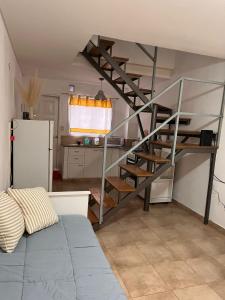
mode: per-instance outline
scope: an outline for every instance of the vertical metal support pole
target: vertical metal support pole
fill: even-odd
[[[151,188],[151,184],[149,184],[149,185],[145,190],[145,191],[144,210],[147,211],[149,210],[150,202]],[[151,121],[150,132],[152,132],[156,127],[156,120],[157,116],[158,106],[157,104],[153,104],[153,111]],[[151,143],[154,139],[155,137],[154,135],[150,138],[149,139],[149,151],[152,155],[153,153],[153,147]],[[153,164],[152,162],[148,161],[147,164],[147,171],[152,172]]]
[[[136,177],[135,180],[135,187],[136,189],[139,184],[139,177]]]
[[[177,138],[179,125],[180,113],[182,101],[183,92],[184,84],[184,80],[182,79],[180,83],[178,99],[177,106],[177,113],[175,126],[174,137],[172,151],[171,155],[172,159],[172,166],[175,166],[175,156],[176,150]]]
[[[158,47],[155,47],[154,53],[153,68],[152,76],[151,89],[151,100],[154,96],[155,87],[156,71],[157,57],[158,51]],[[150,198],[152,185],[150,183],[149,185],[145,190],[144,210],[145,211],[149,211],[150,202]],[[153,108],[151,120],[150,131],[151,133],[156,127],[156,123],[158,107],[157,104],[153,104],[152,110]],[[153,153],[153,147],[151,143],[154,139],[156,137],[152,136],[149,140],[149,152],[152,153]],[[151,172],[152,172],[153,164],[152,162],[148,161],[147,164],[147,170]]]
[[[150,128],[150,132],[154,131],[156,128],[157,116],[158,110],[158,106],[157,104],[153,104],[153,110],[151,120]],[[149,138],[149,149],[151,154],[153,154],[153,146],[151,142],[155,140],[155,135],[154,135]]]
[[[103,206],[105,190],[105,172],[106,166],[107,150],[107,136],[105,136],[104,145],[103,161],[102,170],[102,175],[101,192],[100,202],[99,215],[99,224],[102,224],[103,220]]]
[[[151,91],[152,90],[151,96],[151,100],[153,98],[155,89],[156,72],[157,57],[158,53],[158,47],[155,47],[154,54],[153,70],[152,75]]]
[[[98,64],[100,68],[101,62],[101,58],[99,54],[98,57]],[[99,48],[100,46],[100,35],[98,35],[98,42],[97,43]]]
[[[224,114],[225,98],[225,85],[223,89],[223,93],[222,100],[220,110],[220,117],[218,125],[218,129],[216,142],[216,146],[218,147],[220,142],[221,133],[222,125]]]
[[[209,178],[208,185],[207,195],[206,202],[205,211],[204,220],[204,224],[207,225],[209,220],[210,209],[211,205],[211,200],[213,184],[214,173],[216,158],[216,153],[217,151],[213,152],[215,153],[211,153],[210,162]]]

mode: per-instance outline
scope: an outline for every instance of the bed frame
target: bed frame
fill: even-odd
[[[67,192],[49,192],[48,194],[52,202],[53,206],[55,210],[58,215],[65,215],[78,214],[87,217],[88,208],[88,204],[90,193],[90,191],[71,191]]]

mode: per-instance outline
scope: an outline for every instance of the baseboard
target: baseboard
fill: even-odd
[[[181,208],[185,210],[189,213],[201,220],[203,223],[204,219],[203,216],[202,216],[196,212],[195,212],[189,208],[177,201],[178,200],[173,199],[172,202],[176,204],[176,205],[181,207]],[[209,226],[213,228],[218,230],[218,231],[224,235],[225,235],[225,228],[224,228],[217,224],[209,220],[209,222],[207,226]]]

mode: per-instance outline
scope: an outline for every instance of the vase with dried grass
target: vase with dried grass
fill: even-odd
[[[40,96],[41,88],[41,84],[40,80],[38,76],[38,72],[36,71],[34,76],[30,79],[27,86],[25,87],[18,81],[17,80],[17,85],[24,103],[28,106],[29,110],[29,119],[33,119],[34,117],[34,108],[37,104]]]

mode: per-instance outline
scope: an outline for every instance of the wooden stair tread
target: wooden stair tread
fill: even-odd
[[[136,176],[139,177],[149,177],[153,175],[153,174],[135,165],[129,164],[119,164],[120,168],[125,170],[131,174]]]
[[[165,113],[169,114],[172,113],[172,109],[162,105],[158,104],[158,113]]]
[[[189,118],[180,118],[179,120],[179,124],[185,125],[189,125],[191,121],[191,119]],[[157,123],[162,123],[168,119],[168,117],[161,116],[157,116],[156,121],[157,119]],[[167,123],[169,124],[175,124],[176,120],[174,119],[173,119],[169,122]]]
[[[201,146],[197,144],[189,143],[177,143],[176,148],[176,149],[180,150],[187,149],[202,149],[200,148],[209,149],[214,149],[217,147],[213,146]],[[171,148],[173,146],[173,142],[170,142],[154,141],[151,143],[157,146],[159,146],[163,148]]]
[[[142,105],[137,105],[133,107],[133,110],[137,111],[138,110],[144,106]],[[146,112],[150,113],[151,111],[152,110],[148,107],[147,107],[143,110],[142,111],[142,112]]]
[[[152,92],[152,90],[150,89],[139,88],[140,91],[145,95],[151,94]],[[126,96],[133,97],[137,97],[137,95],[134,91],[130,91],[124,94],[128,95]]]
[[[178,134],[179,136],[196,137],[200,137],[201,133],[201,131],[187,130],[178,130]],[[174,129],[163,129],[159,130],[156,134],[159,135],[174,135]]]
[[[106,179],[110,185],[112,185],[117,191],[122,192],[134,192],[135,190],[135,188],[130,185],[125,181],[119,177],[106,177]]]
[[[88,209],[88,218],[92,224],[98,223],[99,221],[98,217],[96,215],[90,207]]]
[[[106,51],[110,49],[115,43],[114,41],[101,39],[100,42],[101,47],[103,47]],[[98,57],[102,55],[101,54],[98,47],[97,46],[93,46],[89,53],[90,55],[94,57]]]
[[[132,80],[133,80],[133,81],[138,79],[142,77],[142,75],[138,74],[130,73],[126,73],[127,76]],[[118,84],[124,84],[126,83],[124,79],[121,77],[117,77],[119,78],[114,79],[114,82]]]
[[[170,162],[170,160],[162,157],[160,156],[154,155],[149,153],[143,152],[139,152],[135,153],[137,156],[146,160],[152,161],[158,164],[162,164]]]
[[[105,206],[103,207],[110,208],[116,207],[117,204],[116,203],[112,197],[107,193],[105,193],[103,204]],[[99,188],[93,188],[91,189],[90,190],[91,194],[93,198],[99,206],[100,204],[101,192]]]
[[[119,57],[113,56],[113,58],[112,56],[113,60],[117,62],[119,66],[121,66],[130,60],[128,59],[130,58]],[[110,63],[106,62],[101,66],[101,69],[109,71],[112,71],[113,69],[113,68]]]

